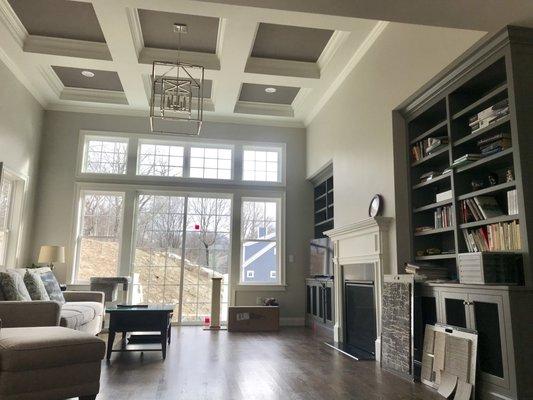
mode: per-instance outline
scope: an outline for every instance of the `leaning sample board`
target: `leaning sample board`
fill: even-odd
[[[381,364],[382,368],[411,380],[413,379],[413,315],[414,293],[414,276],[410,274],[404,274],[400,275],[385,275],[384,279],[382,295],[382,323],[381,346]]]
[[[455,394],[452,400],[468,400],[475,397],[475,386],[477,351],[477,332],[443,324],[434,325],[426,325],[425,331],[422,360],[421,381],[427,385],[436,389],[445,398],[452,399],[451,394]]]

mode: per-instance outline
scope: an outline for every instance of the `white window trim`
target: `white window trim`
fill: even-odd
[[[270,181],[246,180],[242,177],[242,181],[247,184],[272,185],[276,185],[285,184],[285,158],[286,158],[284,146],[280,146],[264,144],[249,144],[247,145],[243,145],[241,155],[242,153],[242,158],[241,175],[244,171],[244,151],[259,151],[276,152],[278,155],[277,166],[277,170],[278,178],[276,182]]]
[[[110,135],[94,133],[92,134],[86,134],[80,135],[80,138],[78,146],[77,169],[77,176],[94,177],[100,177],[102,176],[114,178],[123,177],[127,176],[130,170],[129,162],[130,142],[128,135],[117,133]],[[99,173],[85,172],[85,162],[87,159],[88,148],[86,143],[90,140],[99,140],[111,142],[126,142],[126,151],[127,155],[126,162],[126,171],[124,174],[106,173]]]
[[[113,195],[120,195],[123,199],[123,203],[120,218],[120,232],[117,238],[119,247],[118,251],[116,276],[120,275],[123,241],[124,225],[125,221],[124,217],[126,205],[126,192],[119,190],[113,190],[86,188],[78,187],[75,204],[75,224],[73,238],[73,242],[71,245],[73,257],[73,266],[71,269],[71,275],[69,280],[72,284],[79,285],[85,285],[89,283],[88,281],[82,281],[78,280],[78,276],[80,259],[80,252],[81,232],[83,221],[83,199],[86,194],[95,193]]]
[[[139,184],[143,183],[162,184],[173,184],[180,183],[194,185],[208,185],[250,187],[281,188],[286,186],[286,143],[264,142],[260,143],[240,140],[223,140],[204,138],[173,139],[166,135],[128,133],[80,130],[79,134],[76,179],[80,182],[107,182]],[[110,174],[88,173],[83,172],[86,137],[109,138],[128,140],[128,153],[126,174]],[[139,143],[143,141],[158,142],[165,144],[173,144],[185,147],[184,156],[183,177],[150,176],[137,174],[138,154]],[[232,150],[232,166],[231,179],[190,178],[189,174],[190,156],[190,146],[225,148]],[[243,153],[243,148],[273,151],[278,151],[280,155],[278,167],[280,182],[252,181],[242,181]]]
[[[286,286],[286,272],[285,249],[285,232],[286,228],[285,219],[285,194],[280,193],[272,196],[243,196],[239,205],[241,218],[242,218],[242,203],[246,201],[255,201],[259,202],[263,201],[270,202],[275,201],[277,204],[277,209],[276,244],[278,249],[277,253],[278,265],[278,271],[277,282],[270,283],[266,282],[247,282],[243,280],[243,272],[242,268],[244,257],[243,249],[242,224],[240,229],[239,248],[240,253],[239,258],[239,277],[237,285],[237,290],[246,290],[251,287],[253,291],[261,288],[261,290],[285,290]]]
[[[7,167],[2,163],[0,163],[0,179],[4,176],[13,181],[13,187],[12,189],[8,225],[7,245],[4,260],[0,260],[0,266],[10,266],[14,267],[19,265],[20,259],[20,247],[24,222],[27,194],[27,189],[28,177],[22,174],[17,173]]]

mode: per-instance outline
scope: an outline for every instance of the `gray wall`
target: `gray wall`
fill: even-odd
[[[484,33],[477,32],[390,23],[334,95],[309,125],[307,131],[307,174],[312,175],[330,160],[333,160],[335,191],[335,227],[339,227],[368,217],[368,208],[371,197],[378,192],[384,196],[384,216],[395,217],[395,204],[392,121],[392,110],[480,38]],[[393,225],[390,235],[390,250],[391,270],[396,271],[397,260],[401,258],[402,249],[396,249],[396,234],[402,235],[402,226]]]
[[[32,261],[30,243],[32,232],[33,209],[37,175],[37,170],[39,155],[39,147],[43,115],[43,110],[41,106],[11,72],[4,63],[0,61],[0,161],[8,168],[15,173],[27,177],[27,181],[25,201],[23,212],[22,230],[19,245],[19,258],[17,262],[18,266],[24,266]]]
[[[46,111],[43,133],[41,172],[39,178],[39,198],[35,212],[35,233],[33,247],[35,255],[40,245],[46,243],[68,244],[72,235],[74,208],[76,163],[79,135],[79,130],[90,130],[144,134],[149,132],[148,119],[143,117],[120,116]],[[236,304],[241,305],[255,305],[257,297],[276,297],[280,299],[282,316],[288,318],[300,318],[304,316],[304,277],[308,259],[308,241],[312,235],[312,187],[305,179],[305,129],[286,128],[205,122],[201,137],[213,139],[259,141],[285,143],[287,156],[286,224],[286,255],[295,255],[293,264],[286,261],[287,285],[286,290],[273,292],[252,290],[240,291],[236,294]],[[56,275],[64,282],[67,277],[67,269],[72,267],[72,255],[67,251],[67,264],[57,266]],[[232,281],[239,277],[233,276]]]

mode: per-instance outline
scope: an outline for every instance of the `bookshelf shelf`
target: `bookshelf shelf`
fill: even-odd
[[[457,119],[468,114],[475,114],[477,109],[481,108],[493,98],[502,93],[507,91],[508,86],[506,82],[488,93],[484,96],[478,100],[454,114],[452,118]]]
[[[508,222],[519,219],[519,215],[504,215],[502,216],[496,217],[474,222],[460,224],[459,226],[461,229],[472,228],[487,225],[499,223],[504,222]]]
[[[455,253],[447,254],[430,255],[424,256],[419,256],[415,257],[415,260],[420,261],[442,260],[456,259],[456,253],[454,252]]]
[[[315,224],[315,226],[319,226],[330,223],[331,222],[333,222],[333,218],[329,218],[329,219],[324,220]]]
[[[444,120],[438,124],[427,131],[419,135],[412,140],[411,140],[410,144],[414,144],[426,138],[443,129],[447,126],[447,120]]]
[[[447,145],[439,150],[417,161],[412,163],[411,166],[414,167],[419,166],[426,163],[439,157],[447,154],[449,150],[449,146]]]
[[[463,166],[456,168],[456,172],[460,173],[477,168],[486,166],[495,168],[499,164],[506,165],[511,164],[512,158],[513,148],[508,148],[497,153],[483,158],[479,160]]]
[[[443,174],[436,177],[428,181],[419,183],[417,184],[412,187],[414,190],[422,188],[436,183],[445,179],[450,178],[451,174],[449,173],[445,174]]]
[[[313,181],[314,185],[314,238],[324,238],[324,232],[333,228],[334,208],[334,189],[332,171],[332,167],[330,167],[315,181]]]
[[[474,197],[497,193],[498,192],[507,190],[511,190],[516,187],[515,181],[510,181],[512,182],[507,182],[482,189],[464,194],[456,197],[458,201],[468,199]]]
[[[453,199],[448,199],[450,200],[445,200],[438,202],[437,202],[420,207],[413,209],[413,213],[418,213],[426,211],[435,209],[436,208],[452,204],[453,203]]]
[[[424,236],[435,235],[454,231],[455,229],[453,226],[452,227],[440,228],[433,229],[414,233],[414,236]]]
[[[494,123],[474,133],[469,134],[459,139],[454,142],[453,146],[459,146],[484,136],[488,133],[492,133],[496,128],[500,127],[505,124],[509,123],[510,119],[509,114]]]

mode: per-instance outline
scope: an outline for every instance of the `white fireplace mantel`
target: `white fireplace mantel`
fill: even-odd
[[[358,264],[373,264],[373,277],[375,293],[376,325],[377,336],[376,345],[376,356],[378,360],[380,353],[381,321],[381,299],[383,275],[390,272],[390,263],[388,255],[389,228],[393,219],[388,217],[376,217],[366,219],[341,227],[324,232],[333,241],[334,254],[333,258],[335,282],[335,315],[334,338],[335,342],[344,342],[344,280],[345,272],[357,273]]]

